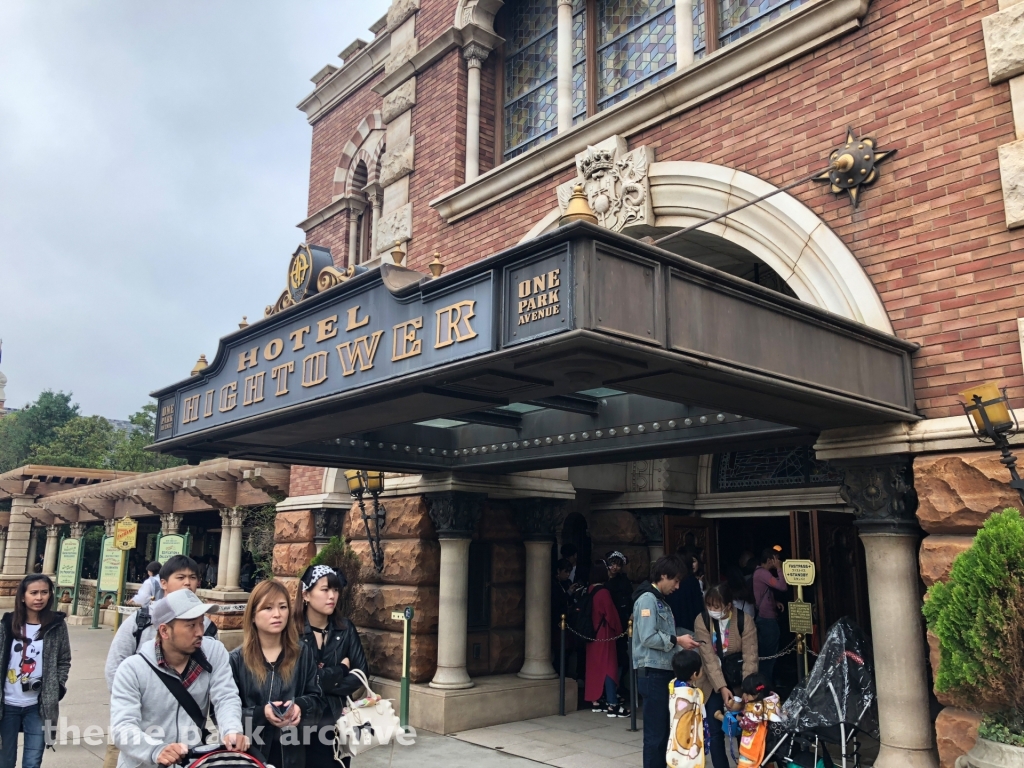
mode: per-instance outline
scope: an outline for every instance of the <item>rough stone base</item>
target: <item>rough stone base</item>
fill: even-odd
[[[422,684],[410,685],[409,722],[413,727],[441,734],[446,734],[506,723],[558,714],[559,680],[525,680],[512,675],[497,675],[473,678],[474,688],[458,690],[437,690]],[[385,698],[393,699],[395,710],[399,710],[401,681],[375,677],[370,681],[376,692]],[[574,711],[577,698],[577,686],[575,680],[566,680],[566,712]]]
[[[954,768],[956,759],[970,751],[974,746],[978,737],[978,729],[981,719],[980,715],[960,709],[950,707],[943,710],[938,716],[935,723],[937,744],[940,762],[940,768]]]

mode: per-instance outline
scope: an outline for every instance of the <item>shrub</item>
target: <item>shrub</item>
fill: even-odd
[[[935,584],[929,590],[923,611],[929,627],[940,640],[941,665],[935,682],[938,691],[950,693],[973,706],[999,706],[1004,712],[986,720],[987,738],[1009,743],[1010,734],[1024,735],[1024,574],[1024,520],[1017,509],[1010,508],[989,518],[977,535],[971,547],[955,559],[948,582]]]
[[[360,558],[350,546],[344,537],[334,536],[309,563],[310,566],[323,564],[331,567],[343,574],[347,580],[347,584],[339,598],[342,614],[347,617],[353,604],[351,597],[354,586],[359,583],[360,565]]]

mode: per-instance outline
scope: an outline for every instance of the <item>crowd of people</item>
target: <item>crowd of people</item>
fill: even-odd
[[[552,606],[557,628],[565,615],[569,638],[569,673],[584,681],[583,699],[608,717],[629,717],[629,673],[635,669],[637,692],[643,708],[643,768],[703,766],[705,752],[714,768],[729,768],[726,740],[737,738],[740,757],[757,766],[764,751],[768,721],[779,716],[773,678],[781,631],[779,622],[787,587],[781,575],[781,547],[765,548],[759,558],[747,553],[720,584],[708,584],[697,552],[685,549],[652,563],[649,579],[634,589],[625,571],[629,559],[622,553],[614,550],[588,568],[585,578],[577,578],[577,550],[567,543],[561,550],[552,589]],[[632,657],[627,650],[626,627],[632,618]]]
[[[201,567],[190,557],[180,555],[147,566],[148,576],[135,599],[139,609],[129,615],[114,635],[104,671],[110,694],[110,734],[104,768],[152,768],[177,764],[195,757],[195,749],[215,744],[232,751],[246,752],[264,764],[284,768],[350,763],[345,734],[339,736],[335,725],[348,699],[361,689],[368,667],[357,631],[339,609],[345,576],[325,565],[310,566],[301,577],[296,601],[282,582],[270,579],[256,584],[243,614],[243,640],[230,654],[219,640],[217,627],[210,617],[219,606],[203,603],[195,593],[201,582]],[[0,619],[0,641],[7,675],[0,693],[0,768],[16,768],[19,734],[23,734],[21,768],[40,768],[45,748],[56,743],[60,701],[64,695],[72,662],[65,614],[54,609],[54,584],[45,574],[29,574],[18,587],[14,610]],[[218,738],[211,739],[208,724],[214,721]]]

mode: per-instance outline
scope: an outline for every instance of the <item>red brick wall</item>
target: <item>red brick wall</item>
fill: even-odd
[[[313,495],[322,493],[324,468],[294,465],[291,468],[289,492],[290,497]]]
[[[329,248],[336,267],[342,268],[347,264],[348,248],[348,213],[344,211],[311,229],[306,235],[306,241],[311,244],[324,246]]]
[[[457,0],[421,0],[421,5],[416,17],[415,30],[420,49],[454,24],[457,4]]]

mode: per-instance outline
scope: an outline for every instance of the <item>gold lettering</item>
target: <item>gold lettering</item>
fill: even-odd
[[[255,347],[246,352],[239,353],[238,372],[242,372],[247,368],[255,367],[258,362],[258,347]]]
[[[219,412],[227,412],[235,408],[237,404],[237,382],[232,382],[221,387],[218,408]]]
[[[351,331],[367,325],[370,320],[370,316],[368,315],[361,320],[357,320],[358,311],[360,307],[357,304],[356,306],[349,308],[347,312],[347,318],[346,331]]]
[[[294,373],[295,365],[294,361],[289,361],[288,363],[282,364],[271,369],[271,377],[277,381],[275,396],[280,396],[288,393],[288,377],[289,373]]]
[[[546,290],[546,275],[542,275],[533,278],[533,292],[540,292]]]
[[[162,432],[173,428],[173,424],[175,405],[173,401],[162,407],[160,415],[160,431]]]
[[[317,343],[327,340],[336,336],[338,332],[336,325],[338,318],[338,314],[318,321]]]
[[[518,295],[520,299],[525,299],[530,295],[531,289],[531,281],[529,280],[518,283]]]
[[[187,424],[199,419],[200,402],[201,394],[197,394],[183,399],[182,403],[183,407],[183,415],[182,424]]]
[[[302,387],[310,387],[318,385],[327,379],[327,372],[328,356],[326,351],[320,351],[312,354],[303,359],[303,370]]]
[[[546,293],[542,293],[537,296],[537,305],[539,309],[547,305],[548,296]]]
[[[265,360],[270,361],[274,360],[282,354],[284,347],[284,342],[280,339],[272,339],[266,346],[263,353]]]
[[[537,301],[535,297],[531,298],[527,301],[527,308],[526,306],[527,311],[535,310],[537,306]]]
[[[264,400],[264,387],[265,371],[254,375],[246,376],[243,389],[243,406],[247,406]]]
[[[343,376],[349,376],[355,373],[357,363],[361,372],[373,368],[374,359],[380,339],[385,331],[375,331],[371,336],[364,336],[351,341],[340,344],[336,347],[343,370]]]
[[[310,326],[305,326],[305,327],[298,329],[290,334],[289,338],[295,342],[293,346],[293,351],[297,351],[303,349],[304,345],[303,341],[304,335],[310,332],[311,328]]]
[[[393,347],[392,361],[397,361],[421,354],[422,348],[422,340],[416,337],[416,331],[423,328],[423,318],[421,317],[394,326]]]
[[[547,281],[549,289],[556,288],[560,286],[560,269],[555,269],[547,274]]]
[[[212,389],[205,392],[205,397],[203,417],[206,418],[212,417],[215,397],[215,390]]]
[[[435,348],[442,348],[477,337],[477,332],[472,329],[469,320],[475,316],[475,300],[465,300],[436,311],[436,319]],[[441,320],[444,314],[445,319]]]

